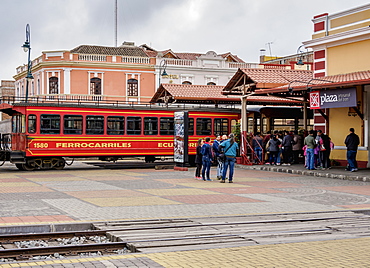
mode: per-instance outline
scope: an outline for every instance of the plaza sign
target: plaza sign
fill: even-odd
[[[352,107],[356,107],[357,103],[356,88],[348,88],[344,89],[328,90],[322,91],[318,91],[310,92],[310,109],[322,109],[329,108]]]

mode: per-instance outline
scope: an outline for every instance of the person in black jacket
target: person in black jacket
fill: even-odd
[[[359,143],[360,143],[358,135],[354,133],[354,128],[349,128],[350,134],[346,137],[345,142],[344,142],[347,148],[347,161],[348,163],[347,170],[353,172],[358,170],[356,158],[358,147]]]
[[[196,164],[195,179],[197,179],[201,180],[202,178],[200,172],[201,174],[202,164],[202,157],[201,150],[203,143],[203,139],[201,138],[199,139],[198,140],[196,149],[195,164]]]

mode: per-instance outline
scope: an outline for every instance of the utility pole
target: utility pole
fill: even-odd
[[[118,17],[117,19],[118,15],[118,11],[117,13],[118,7],[118,0],[115,0],[115,47],[117,47],[117,33],[118,29],[117,31]]]

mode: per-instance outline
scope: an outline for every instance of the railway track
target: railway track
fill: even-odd
[[[165,219],[116,221],[96,223],[91,224],[93,230],[79,231],[18,234],[8,234],[0,235],[0,259],[12,258],[16,260],[28,259],[40,255],[47,255],[51,256],[60,255],[70,256],[88,252],[98,252],[102,254],[138,252],[147,253],[173,251],[231,247],[298,242],[356,238],[370,236],[370,215],[348,211],[337,211],[335,212],[305,213],[270,215],[257,215],[226,217],[211,217],[184,219]],[[109,239],[103,243],[82,239],[87,243],[81,244],[68,243],[60,246],[60,241],[67,239],[74,240],[82,238],[94,237],[104,237]],[[47,241],[48,247],[34,247],[35,242],[24,242],[27,241]],[[15,243],[32,244],[26,248],[16,248]]]
[[[55,232],[49,233],[14,234],[6,234],[0,236],[0,243],[1,247],[0,252],[0,258],[5,259],[23,260],[33,258],[37,256],[71,256],[83,253],[99,252],[99,254],[111,254],[115,252],[120,252],[127,251],[127,243],[123,242],[113,242],[109,241],[109,236],[105,230],[94,230],[92,231]]]

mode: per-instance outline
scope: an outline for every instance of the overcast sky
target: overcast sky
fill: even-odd
[[[260,49],[265,48],[268,55],[281,56],[295,54],[302,42],[310,39],[313,31],[312,17],[324,13],[332,14],[369,3],[365,0],[312,0],[308,1],[298,0],[118,0],[118,45],[125,41],[131,41],[138,45],[147,44],[158,50],[171,49],[175,52],[190,52],[203,53],[212,50],[219,54],[229,52],[237,55],[247,62],[259,62]],[[70,50],[82,44],[109,46],[115,46],[114,15],[114,0],[1,0],[0,33],[0,80],[12,79],[17,67],[27,62],[27,55],[21,48],[25,40],[25,27],[28,22],[31,28],[31,59],[41,56],[41,51]]]

